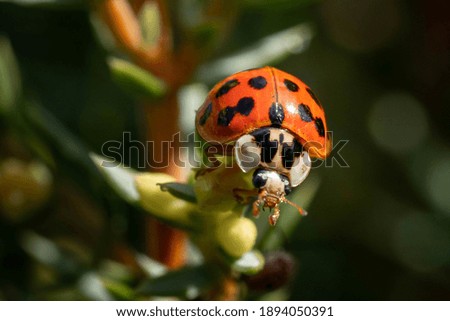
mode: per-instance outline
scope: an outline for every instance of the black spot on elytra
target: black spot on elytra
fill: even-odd
[[[271,106],[269,110],[269,118],[272,124],[272,126],[276,127],[280,127],[285,117],[283,108],[281,104],[277,102],[274,102]]]
[[[254,99],[250,97],[242,97],[238,102],[236,106],[232,107],[228,106],[220,111],[217,121],[217,124],[221,126],[229,126],[229,125],[237,112],[238,113],[245,116],[248,116],[252,110],[254,106]]]
[[[283,143],[282,148],[282,163],[283,167],[287,169],[291,169],[294,163],[296,157],[299,157],[303,149],[300,143],[299,144],[297,140],[294,140],[292,144]]]
[[[255,140],[261,148],[261,161],[265,163],[270,163],[276,154],[278,150],[278,141],[271,141],[270,138],[270,129],[268,128],[262,128],[252,133],[252,134],[255,138]]]
[[[288,90],[292,92],[297,92],[299,90],[299,86],[293,82],[287,79],[284,79],[284,83]]]
[[[203,126],[204,125],[211,114],[212,110],[212,103],[209,103],[205,111],[201,117],[200,116],[199,124]]]
[[[240,84],[238,80],[237,79],[233,79],[228,81],[220,87],[218,91],[216,92],[215,97],[218,98],[223,95],[224,95],[230,91],[233,88]]]
[[[322,119],[317,117],[316,119],[315,117],[315,126],[320,137],[324,137],[325,136],[325,132],[324,125]]]
[[[301,119],[306,122],[310,122],[314,120],[315,126],[319,136],[324,137],[325,133],[324,125],[322,119],[318,117],[314,118],[309,107],[310,106],[308,106],[304,104],[299,104],[298,109]]]
[[[315,101],[318,106],[322,107],[321,103],[320,102],[317,97],[310,88],[307,87],[306,90],[314,101]]]
[[[267,84],[267,80],[265,78],[261,76],[256,76],[258,77],[251,78],[248,82],[249,85],[253,88],[259,90],[265,88]]]
[[[298,109],[301,119],[306,122],[310,122],[313,120],[313,116],[309,107],[310,106],[308,106],[304,104],[299,104]]]
[[[281,145],[284,141],[284,134],[282,133],[280,133],[279,140],[279,141]]]

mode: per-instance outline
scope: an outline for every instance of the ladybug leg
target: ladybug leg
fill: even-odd
[[[259,217],[260,211],[260,209],[259,208],[262,202],[260,199],[257,199],[257,200],[253,202],[253,212],[252,212],[254,217],[256,218]]]
[[[306,210],[305,210],[301,207],[287,199],[288,198],[283,197],[281,200],[281,201],[286,203],[294,207],[298,210],[300,215],[305,216],[308,214]]]
[[[259,217],[260,211],[260,205],[264,203],[264,206],[265,204],[265,198],[267,194],[267,191],[265,190],[261,190],[258,194],[258,198],[253,204],[253,216],[255,217]],[[265,208],[265,206],[264,207],[263,205],[263,211]]]
[[[278,206],[278,205],[274,207],[274,212],[269,217],[269,224],[273,226],[275,225],[280,215],[280,210]]]
[[[236,189],[233,189],[233,194],[236,200],[240,203],[246,204],[250,203],[251,199],[257,195],[257,191],[255,190],[250,190],[238,188],[234,188]]]

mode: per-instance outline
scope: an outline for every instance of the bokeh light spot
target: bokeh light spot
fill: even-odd
[[[450,263],[450,255],[448,250],[450,246],[450,235],[438,224],[424,214],[413,212],[405,215],[398,223],[394,231],[394,246],[396,255],[402,263],[417,271],[426,272],[430,272]]]
[[[432,163],[428,169],[426,175],[425,181],[426,189],[433,204],[441,210],[450,213],[450,157],[443,157]]]
[[[322,7],[321,13],[328,33],[335,42],[345,48],[353,51],[366,52],[374,50],[387,45],[400,31],[403,19],[401,13],[401,9],[397,1],[387,0],[335,0],[333,1],[325,1]]]
[[[184,86],[179,90],[178,95],[178,100],[180,107],[180,126],[185,133],[190,133],[194,131],[195,119],[195,115],[197,110],[199,109],[208,93],[208,88],[204,84],[198,83],[188,85]]]
[[[383,96],[376,101],[369,115],[369,130],[375,141],[381,148],[396,154],[406,153],[414,150],[423,142],[428,132],[428,124],[426,114],[421,104],[412,96],[406,93],[400,93],[396,94],[388,94]]]

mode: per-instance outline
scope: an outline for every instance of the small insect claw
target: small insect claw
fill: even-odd
[[[276,224],[280,215],[280,211],[278,206],[274,207],[274,212],[269,217],[269,224],[273,226]]]
[[[284,202],[294,207],[299,211],[300,215],[305,216],[309,213],[301,207],[287,199],[288,198],[283,197],[282,200],[282,202]]]
[[[261,202],[259,199],[253,202],[253,216],[256,218],[258,218],[260,213],[259,207],[261,203]]]

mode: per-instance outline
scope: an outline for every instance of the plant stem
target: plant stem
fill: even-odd
[[[157,103],[148,103],[148,105],[144,105],[144,109],[146,128],[146,137],[148,142],[153,142],[153,148],[148,151],[151,169],[152,171],[163,172],[172,175],[176,180],[184,180],[184,169],[177,166],[175,161],[180,156],[179,145],[177,141],[173,141],[173,135],[179,131],[178,120],[179,109],[177,101],[176,92],[172,92],[163,100]],[[181,266],[185,260],[185,233],[170,227],[152,218],[148,218],[146,222],[146,239],[147,249],[150,255],[167,266],[174,268]],[[161,167],[161,161],[165,166]]]

